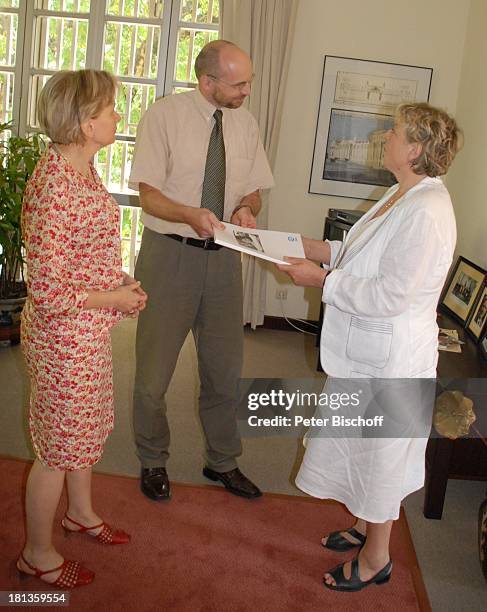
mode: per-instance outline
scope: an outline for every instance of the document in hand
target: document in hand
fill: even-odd
[[[284,256],[299,258],[305,258],[304,250],[300,234],[266,230],[245,228],[231,224],[225,223],[225,230],[215,230],[214,238],[215,242],[226,247],[246,253],[246,254],[281,264],[288,264],[284,260]]]

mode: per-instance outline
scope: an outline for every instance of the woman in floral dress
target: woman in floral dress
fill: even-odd
[[[84,533],[104,544],[123,544],[131,539],[124,531],[111,529],[93,510],[91,496],[92,466],[101,458],[105,441],[113,426],[113,400],[110,328],[125,316],[137,317],[147,298],[139,283],[121,271],[118,206],[104,187],[92,164],[92,158],[99,149],[114,142],[119,115],[114,110],[116,80],[104,71],[59,71],[49,80],[40,96],[38,110],[40,124],[52,142],[39,162],[25,190],[22,221],[26,250],[28,297],[22,314],[22,345],[31,381],[30,430],[36,458],[29,475],[26,492],[26,543],[17,563],[20,572],[36,576],[61,588],[87,585],[93,580],[95,574],[75,561],[64,560],[52,544],[53,521],[65,480],[68,494],[68,508],[61,524],[66,531]]]

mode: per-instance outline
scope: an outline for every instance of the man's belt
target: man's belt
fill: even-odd
[[[163,234],[172,239],[189,245],[207,250],[218,250],[224,247],[214,242],[213,238],[209,238],[204,240],[197,239],[189,237],[185,237],[175,234]]]

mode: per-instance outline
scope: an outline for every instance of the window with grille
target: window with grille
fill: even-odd
[[[19,87],[15,84],[19,82],[21,71],[19,67],[17,43],[19,36],[19,0],[0,0],[0,125],[14,120],[14,107],[16,111],[19,106]]]
[[[137,198],[131,196],[127,186],[138,123],[143,113],[157,97],[190,89],[196,86],[193,64],[198,52],[208,41],[218,38],[220,17],[220,0],[0,0],[0,123],[13,121],[15,131],[22,134],[38,131],[35,110],[38,96],[44,84],[56,71],[89,68],[105,69],[116,75],[120,83],[115,107],[121,116],[115,143],[99,152],[95,161],[98,172],[121,206],[121,233],[124,268],[132,273],[141,235],[140,211]]]
[[[177,41],[175,57],[176,62],[173,83],[173,92],[194,88],[196,81],[194,70],[194,60],[203,46],[212,40],[218,38],[218,30],[220,18],[219,11],[219,0],[182,0],[179,15],[179,20],[177,34]]]

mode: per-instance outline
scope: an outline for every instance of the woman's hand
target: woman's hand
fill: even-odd
[[[285,257],[285,261],[289,262],[292,265],[276,264],[279,270],[288,274],[291,278],[295,285],[306,287],[315,287],[322,288],[324,284],[326,276],[328,272],[313,262],[305,259]]]
[[[331,251],[329,243],[327,241],[317,240],[309,238],[302,236],[302,241],[305,254],[307,259],[328,265],[330,264],[331,255]]]
[[[123,285],[127,285],[132,284],[136,282],[136,279],[131,276],[127,273],[126,272],[122,271],[123,279]]]
[[[132,318],[136,318],[141,310],[145,309],[147,299],[147,295],[138,282],[138,286],[136,290],[141,297],[138,308],[135,312],[129,312],[129,316]],[[137,283],[136,279],[123,271],[123,285],[128,286]]]
[[[141,286],[141,283],[125,273],[123,273],[123,280],[121,285],[115,289],[109,291],[87,290],[87,298],[83,307],[85,309],[110,308],[117,310],[135,319],[141,310],[145,308],[147,300],[147,295]]]
[[[137,280],[128,274],[124,272],[123,273],[123,285],[131,285],[138,282]],[[145,296],[147,299],[147,295],[140,285],[140,281],[138,284],[139,285],[137,290],[140,296]]]
[[[112,291],[114,302],[114,307],[118,310],[125,314],[127,314],[133,318],[137,317],[139,312],[145,308],[147,298],[147,294],[142,290],[140,281],[133,279],[127,275],[128,279],[124,276],[124,284]]]

